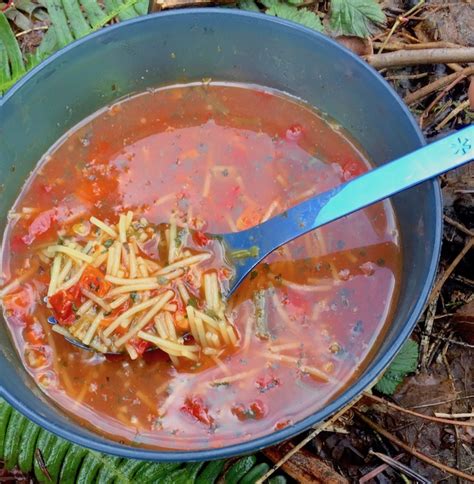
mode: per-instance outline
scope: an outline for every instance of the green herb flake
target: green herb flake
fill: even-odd
[[[385,372],[382,378],[375,386],[376,390],[387,395],[392,395],[395,393],[396,389],[406,376],[407,374],[415,371],[417,367],[419,348],[418,344],[409,338],[402,347],[400,351]]]
[[[138,293],[134,291],[135,292],[131,292],[130,295],[131,300],[135,303],[138,302],[139,298]]]
[[[103,244],[107,249],[111,247],[113,245],[114,241],[113,239],[107,239]]]
[[[196,298],[192,296],[191,296],[188,301],[188,305],[189,305],[196,309],[199,309],[198,303]]]
[[[259,256],[259,247],[257,246],[253,246],[248,249],[244,249],[236,250],[231,252],[231,257],[234,259],[238,259],[251,258],[249,257],[255,258]]]
[[[169,281],[166,277],[162,276],[158,276],[157,278],[157,282],[161,285],[166,285]]]
[[[219,317],[215,311],[211,309],[206,309],[205,311],[205,315],[206,314],[210,317],[217,320],[219,319]]]

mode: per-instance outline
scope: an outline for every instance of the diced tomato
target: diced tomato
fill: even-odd
[[[214,424],[214,418],[209,415],[209,411],[207,407],[200,396],[187,397],[181,409],[182,412],[192,417],[202,423],[210,427]]]
[[[28,234],[22,237],[22,241],[27,245],[31,245],[36,238],[40,235],[46,233],[50,229],[52,224],[55,219],[56,209],[50,209],[39,214],[33,221],[30,225],[28,229]]]
[[[206,246],[209,242],[209,239],[206,235],[206,234],[200,231],[195,231],[192,236],[194,242],[198,245],[202,247],[202,246]]]
[[[44,335],[33,330],[34,329],[30,329],[26,331],[25,331],[23,335],[26,342],[27,342],[33,345],[39,345],[44,343]]]
[[[145,352],[145,351],[149,349],[152,345],[150,342],[137,338],[132,338],[129,342],[129,343],[137,352],[139,356],[142,356]]]
[[[75,314],[74,310],[80,306],[80,298],[81,300],[80,288],[78,284],[77,284],[68,289],[59,291],[48,298],[48,301],[52,308],[55,317],[59,324],[64,325],[71,325],[75,320]]]
[[[277,430],[281,430],[285,428],[290,425],[291,425],[291,420],[284,420],[277,422],[274,427],[276,431]]]
[[[243,404],[238,404],[233,406],[231,410],[234,415],[241,421],[252,419],[257,420],[261,419],[267,414],[268,410],[266,405],[260,400],[256,400],[247,406]]]
[[[79,284],[80,289],[85,289],[94,293],[100,297],[104,297],[110,289],[111,285],[105,278],[104,274],[98,269],[92,266],[88,266],[85,270],[80,279]]]
[[[28,317],[33,309],[35,298],[35,291],[33,287],[29,285],[26,285],[15,293],[7,294],[3,299],[3,305],[8,314],[16,318],[24,320]]]
[[[303,129],[301,125],[297,124],[294,124],[287,129],[285,135],[286,139],[290,141],[296,141],[300,139],[303,133]]]
[[[256,385],[260,392],[264,393],[272,389],[273,388],[280,386],[281,383],[280,380],[272,375],[266,375],[259,377],[256,381]]]
[[[24,250],[27,244],[23,241],[23,237],[22,237],[18,235],[15,235],[11,238],[10,243],[10,248],[12,252],[19,252]]]

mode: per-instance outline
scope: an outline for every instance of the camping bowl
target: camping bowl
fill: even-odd
[[[278,89],[303,99],[328,114],[350,132],[376,164],[382,164],[422,145],[424,140],[407,108],[385,81],[362,60],[327,37],[301,26],[269,16],[224,8],[179,10],[139,18],[104,29],[78,41],[49,58],[20,81],[0,101],[0,169],[2,174],[0,198],[1,229],[5,226],[8,212],[28,175],[42,155],[69,129],[100,108],[117,99],[153,87],[207,79],[244,82]],[[408,337],[422,311],[434,278],[440,250],[442,211],[440,191],[437,181],[430,181],[394,197],[393,202],[399,221],[403,254],[403,271],[399,301],[392,321],[384,337],[356,379],[325,407],[291,426],[263,437],[222,448],[204,448],[198,451],[159,451],[118,443],[84,428],[43,395],[23,366],[3,321],[0,322],[0,395],[26,416],[48,430],[75,443],[108,453],[131,458],[167,461],[207,460],[252,452],[291,437],[326,419],[350,402],[379,377]]]

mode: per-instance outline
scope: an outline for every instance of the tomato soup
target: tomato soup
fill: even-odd
[[[371,167],[364,153],[338,124],[298,99],[261,87],[224,83],[196,84],[163,87],[130,97],[100,111],[67,133],[39,162],[11,211],[3,242],[1,298],[7,324],[23,362],[41,389],[56,403],[84,425],[115,440],[155,448],[191,450],[225,446],[260,437],[290,426],[324,406],[357,377],[391,317],[400,281],[401,257],[398,230],[393,209],[389,201],[373,205],[281,247],[256,267],[228,302],[221,295],[232,270],[218,245],[210,243],[205,233],[224,233],[246,229],[279,214],[295,204],[361,174]],[[95,346],[95,350],[80,349],[67,341],[62,333],[73,334]],[[116,355],[103,354],[111,347],[124,349]],[[143,307],[139,321],[132,315]]]

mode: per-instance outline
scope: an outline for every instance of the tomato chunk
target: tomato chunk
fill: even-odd
[[[79,285],[77,284],[66,290],[61,290],[49,297],[48,301],[52,308],[55,317],[59,324],[64,325],[71,325],[75,320],[75,311],[79,306],[81,297]]]
[[[193,240],[197,245],[202,247],[207,245],[209,242],[209,238],[203,232],[199,231],[195,231],[192,236]]]
[[[80,279],[79,284],[80,289],[85,289],[94,293],[100,297],[104,297],[110,289],[111,285],[105,278],[104,274],[98,269],[92,266],[88,266],[85,270]]]
[[[142,356],[152,345],[151,343],[142,339],[138,338],[132,338],[129,342],[130,345],[135,349],[139,356]]]
[[[209,415],[209,411],[207,407],[200,396],[187,397],[181,409],[182,412],[192,417],[198,421],[210,427],[213,425],[214,421],[213,417]]]
[[[240,421],[251,420],[251,419],[258,420],[262,419],[268,412],[267,406],[260,400],[255,400],[255,401],[246,406],[243,404],[238,404],[233,406],[231,410],[232,412]]]
[[[32,244],[35,239],[40,235],[46,233],[51,227],[55,219],[56,211],[55,209],[50,209],[39,214],[33,221],[30,225],[28,229],[28,233],[22,237],[22,241],[27,245]]]

